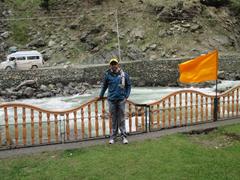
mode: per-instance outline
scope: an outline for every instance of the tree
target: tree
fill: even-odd
[[[41,0],[40,7],[41,7],[49,11],[49,0]]]
[[[206,5],[209,6],[213,6],[218,7],[227,5],[229,2],[229,0],[200,0],[201,3]]]

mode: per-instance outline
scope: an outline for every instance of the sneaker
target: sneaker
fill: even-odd
[[[124,138],[122,140],[123,144],[128,144],[128,141],[126,137],[122,137]]]
[[[109,142],[109,144],[114,144],[114,139],[110,139]]]

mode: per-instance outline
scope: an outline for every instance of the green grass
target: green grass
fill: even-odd
[[[214,137],[223,136],[225,132],[240,133],[240,125],[234,125],[221,128],[206,135],[189,135],[177,134],[163,137],[158,139],[139,142],[133,142],[128,145],[116,144],[111,146],[105,145],[79,149],[53,152],[47,152],[39,154],[6,159],[0,160],[0,169],[1,179],[218,179],[216,180],[225,179],[239,179],[240,175],[240,144],[237,139],[232,144],[218,148],[214,146],[204,144],[200,141],[213,140],[214,142]]]
[[[222,133],[232,133],[240,135],[240,125],[230,125],[232,126],[228,126],[219,128],[219,131]]]
[[[19,44],[24,44],[28,42],[28,29],[29,25],[27,21],[21,20],[23,21],[12,21],[10,25],[10,28],[12,32],[11,41],[15,42]]]

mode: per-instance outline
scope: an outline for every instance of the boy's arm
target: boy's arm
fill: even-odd
[[[99,96],[101,98],[103,98],[104,95],[106,90],[107,90],[108,86],[107,75],[107,73],[105,73],[102,84],[101,90]]]

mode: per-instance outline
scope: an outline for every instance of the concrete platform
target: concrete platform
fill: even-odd
[[[93,140],[78,142],[61,144],[32,147],[22,148],[18,149],[2,150],[0,152],[0,159],[16,156],[30,155],[35,153],[39,153],[49,151],[65,150],[70,149],[78,149],[80,148],[93,146],[100,145],[108,145],[108,140],[109,139],[100,139],[96,140]],[[190,126],[177,128],[167,129],[159,131],[144,133],[136,135],[132,135],[128,137],[129,143],[137,141],[142,141],[147,139],[151,139],[158,138],[165,135],[168,135],[181,132],[189,132],[195,130],[201,130],[218,127],[221,126],[235,124],[240,123],[240,119],[228,119],[230,120],[226,120],[208,123]],[[116,142],[119,143],[121,142]]]

